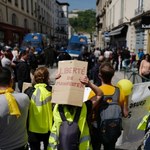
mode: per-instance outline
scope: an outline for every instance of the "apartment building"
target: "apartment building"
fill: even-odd
[[[25,34],[31,32],[37,32],[47,34],[51,41],[56,41],[60,39],[61,38],[67,38],[68,34],[68,30],[67,27],[64,28],[64,32],[59,31],[60,35],[58,35],[58,33],[56,29],[56,27],[63,28],[61,27],[67,26],[68,20],[68,8],[69,4],[67,3],[60,3],[56,0],[0,0],[0,42],[7,44],[15,43],[19,43],[20,44]],[[59,14],[61,10],[61,14],[65,14],[65,17],[61,17],[63,16]],[[63,22],[62,19],[66,23],[61,23]],[[62,20],[59,22],[58,24],[58,20]],[[65,7],[66,9],[63,8]]]
[[[144,49],[145,53],[150,52],[149,39],[149,29],[147,28],[142,28],[142,24],[141,23],[143,16],[149,16],[150,14],[150,1],[148,0],[101,0],[97,0],[96,4],[97,14],[97,36],[98,34],[97,46],[104,48],[108,47],[108,46],[112,48],[121,47],[127,47],[131,50],[135,49],[135,51],[138,51],[138,49]]]

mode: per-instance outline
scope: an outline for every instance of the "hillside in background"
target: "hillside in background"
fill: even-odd
[[[80,32],[92,34],[95,30],[96,18],[96,14],[95,10],[91,10],[93,9],[89,10],[75,12],[79,15],[78,16],[77,18],[69,18],[70,25],[73,27],[76,33],[80,33]]]

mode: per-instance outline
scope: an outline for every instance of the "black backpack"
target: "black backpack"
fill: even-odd
[[[62,120],[62,124],[60,125],[59,136],[59,141],[58,150],[79,150],[79,146],[80,134],[81,133],[78,125],[78,121],[80,116],[81,108],[82,107],[77,107],[75,117],[74,115],[74,120],[71,122],[67,121],[66,117],[65,117],[62,105],[58,105],[60,106],[58,107],[60,115]]]

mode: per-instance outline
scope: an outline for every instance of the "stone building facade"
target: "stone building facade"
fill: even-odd
[[[50,39],[50,41],[56,41],[56,42],[61,40],[64,41],[64,39],[68,39],[68,10],[69,4],[67,3],[60,3],[59,1],[55,0],[0,0],[0,42],[3,43],[7,44],[16,43],[20,44],[25,34],[31,32],[37,32],[47,34]]]
[[[149,43],[150,43],[149,29],[147,28],[142,28],[142,18],[145,16],[150,16],[150,1],[148,0],[101,0],[97,0],[96,5],[97,15],[96,20],[97,18],[97,46],[102,48],[102,49],[107,47],[116,48],[120,47],[120,48],[124,47],[128,47],[130,51],[131,50],[135,50],[136,53],[139,49],[143,49],[145,53],[150,53],[150,47]]]

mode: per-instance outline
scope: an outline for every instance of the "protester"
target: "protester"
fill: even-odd
[[[99,150],[101,145],[101,142],[104,146],[104,150],[115,150],[115,144],[117,140],[121,133],[121,117],[122,119],[121,112],[125,118],[126,117],[128,116],[128,102],[127,95],[125,98],[123,91],[118,88],[117,88],[113,85],[112,84],[112,78],[114,75],[115,71],[112,65],[108,62],[103,62],[105,63],[102,63],[99,69],[99,76],[102,81],[102,85],[99,88],[103,91],[104,95],[104,98],[103,103],[99,103],[95,108],[95,114],[93,115],[97,116],[97,121],[94,121],[93,124],[93,130],[92,141],[93,149],[95,150]],[[92,90],[89,96],[89,99],[95,95],[93,91]],[[111,128],[111,126],[107,126],[108,124],[109,123],[115,124],[114,125],[115,128]]]
[[[38,63],[36,55],[34,54],[35,52],[35,48],[33,47],[32,46],[29,50],[29,57],[28,61],[30,66],[30,71],[32,75],[38,66]]]
[[[54,149],[59,150],[63,150],[65,146],[65,150],[71,150],[78,149],[80,150],[91,149],[90,140],[90,133],[88,123],[87,121],[88,115],[90,112],[92,105],[91,101],[97,101],[102,97],[102,93],[100,89],[98,87],[91,83],[87,77],[88,76],[84,76],[80,78],[80,82],[83,84],[88,86],[94,91],[96,96],[95,96],[90,100],[83,103],[82,107],[72,106],[75,104],[69,105],[64,105],[56,104],[53,111],[54,123],[51,132],[49,140],[48,150],[52,150]],[[81,111],[80,114],[78,122],[78,124],[80,131],[80,132],[79,136],[77,132],[76,136],[75,140],[73,136],[70,139],[68,136],[68,140],[65,141],[66,137],[65,136],[61,137],[62,134],[66,134],[61,130],[62,124],[62,119],[60,115],[62,113],[59,108],[62,107],[65,116],[67,121],[72,122],[75,115],[78,111],[79,110]],[[70,130],[67,130],[67,131],[69,135]],[[73,142],[74,143],[73,145],[69,144]],[[77,139],[78,137],[78,141]]]
[[[49,45],[48,46],[45,50],[44,48],[44,52],[45,64],[46,67],[50,67],[53,68],[53,66],[55,58],[55,51],[53,46]]]
[[[22,93],[15,93],[13,89],[12,88],[11,72],[6,68],[0,68],[0,114],[0,149],[3,150],[28,150],[28,146],[27,145],[28,139],[26,127],[26,123],[27,119],[29,104],[29,99],[27,95]]]
[[[1,63],[2,67],[5,67],[10,70],[11,74],[12,81],[13,85],[13,89],[15,89],[15,75],[14,70],[16,66],[16,64],[11,60],[9,56],[9,52],[8,51],[4,51],[4,55],[2,59],[1,58]]]
[[[12,60],[14,63],[18,61],[19,59],[19,48],[18,47],[14,47],[12,51],[13,58],[12,59]]]
[[[101,54],[101,52],[99,48],[97,47],[94,52],[94,53],[96,60],[96,62]]]
[[[101,84],[101,80],[98,75],[99,73],[99,68],[101,64],[105,61],[105,59],[103,55],[100,55],[97,61],[97,63],[95,63],[95,65],[92,69],[91,73],[93,78],[93,83],[98,86],[102,85]]]
[[[29,55],[29,52],[27,51],[22,51],[20,54],[20,59],[16,67],[17,73],[18,87],[21,93],[22,91],[23,82],[27,82],[29,83],[31,82],[30,73],[30,67],[28,63],[27,63]]]
[[[146,81],[150,80],[150,55],[149,54],[145,54],[144,59],[141,61],[139,71],[140,76],[143,77],[142,80],[142,82],[146,82]]]
[[[122,61],[122,66],[125,68],[129,67],[130,63],[130,56],[131,58],[130,54],[130,50],[129,52],[128,48],[125,48],[122,53],[122,57],[123,61],[122,59],[123,63]]]
[[[40,142],[43,142],[44,144],[44,150],[47,150],[48,142],[48,140],[52,125],[52,114],[51,93],[52,88],[53,87],[49,86],[50,79],[49,78],[49,72],[47,68],[45,67],[38,67],[34,73],[33,82],[34,87],[29,87],[29,88],[25,90],[25,92],[30,98],[30,103],[28,121],[28,127],[29,145],[31,150],[40,150]]]

